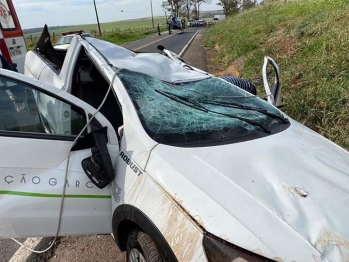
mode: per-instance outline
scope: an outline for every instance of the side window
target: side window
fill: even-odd
[[[2,29],[8,30],[12,30],[16,29],[16,26],[7,2],[7,0],[0,0],[0,22]]]
[[[77,107],[38,90],[34,87],[28,84],[0,76],[0,133],[8,132],[28,135],[33,134],[64,136],[72,138],[80,133],[86,122],[86,117],[83,110]]]

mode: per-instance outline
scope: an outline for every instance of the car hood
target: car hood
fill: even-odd
[[[347,221],[349,217],[349,153],[326,139],[295,121],[291,121],[291,127],[280,133],[251,141],[227,145],[197,148],[179,148],[162,145],[158,145],[151,156],[147,171],[190,216],[205,230],[224,240],[251,251],[279,261],[349,261],[349,227]]]

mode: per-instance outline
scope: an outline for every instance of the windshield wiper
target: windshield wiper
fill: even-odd
[[[155,92],[159,93],[171,99],[188,106],[199,110],[207,113],[208,112],[210,111],[205,108],[205,107],[194,101],[188,98],[184,97],[168,92],[155,89]]]
[[[263,114],[268,116],[272,118],[275,118],[280,120],[284,123],[289,123],[289,120],[283,116],[273,113],[269,112],[269,111],[262,108],[254,107],[247,106],[235,103],[219,102],[210,101],[202,100],[197,101],[200,103],[207,104],[215,105],[232,108],[247,110],[255,111]]]
[[[256,121],[232,115],[214,111],[206,108],[197,102],[185,97],[181,96],[168,92],[155,89],[155,92],[159,93],[171,99],[190,107],[204,112],[209,112],[213,113],[232,118],[237,119],[241,121],[243,121],[251,125],[257,126],[264,130],[265,132],[270,133],[270,129],[263,124]]]

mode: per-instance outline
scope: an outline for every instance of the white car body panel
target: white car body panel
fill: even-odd
[[[1,221],[0,226],[0,237],[53,236],[56,232],[64,177],[69,149],[73,142],[50,140],[0,136],[0,143],[0,178],[0,200],[1,205],[0,214]],[[95,234],[104,232],[105,234],[111,232],[111,207],[110,187],[100,190],[90,182],[81,167],[81,160],[91,155],[91,149],[72,152],[70,161],[65,203],[63,211],[64,215],[61,226],[60,235],[80,234],[87,232]],[[94,114],[96,110],[89,105],[65,92],[53,87],[20,74],[5,70],[0,70],[1,74],[38,87],[58,96],[86,110],[86,113]],[[118,139],[110,124],[102,114],[98,113],[95,118],[104,126],[108,126],[109,152],[114,165],[119,150]]]
[[[291,127],[285,131],[266,138],[214,148],[176,148],[160,145],[154,151],[150,160],[149,171],[165,188],[197,221],[205,229],[223,239],[244,248],[274,259],[281,258],[285,261],[310,261],[314,258],[322,262],[321,254],[329,261],[344,261],[349,257],[348,248],[349,229],[346,225],[349,195],[344,185],[349,184],[349,170],[348,153],[319,135],[292,120]],[[329,156],[324,153],[332,152]],[[308,139],[297,139],[303,137]]]
[[[349,257],[349,229],[346,222],[349,212],[349,153],[311,130],[292,120],[291,125],[287,130],[263,138],[220,146],[185,148],[161,145],[149,137],[142,126],[132,101],[119,78],[115,76],[115,69],[105,61],[104,56],[115,67],[148,74],[161,80],[174,83],[209,78],[207,74],[186,69],[179,63],[157,54],[136,54],[123,48],[94,39],[87,39],[95,46],[99,46],[104,57],[85,40],[77,36],[72,42],[66,57],[70,63],[64,65],[59,74],[53,72],[50,67],[43,67],[38,57],[33,70],[44,68],[40,74],[28,71],[28,76],[34,76],[63,90],[57,93],[71,92],[70,79],[81,44],[87,50],[88,55],[99,68],[102,74],[113,84],[113,88],[122,107],[124,123],[119,155],[114,155],[116,180],[111,184],[112,194],[111,213],[121,205],[126,204],[134,206],[146,214],[161,232],[171,247],[179,261],[206,261],[202,240],[206,231],[226,241],[263,256],[279,261],[347,261]],[[48,225],[42,236],[56,229],[54,228],[50,231]],[[66,222],[66,228],[75,226]],[[137,172],[129,166],[137,166]],[[29,54],[27,59],[36,59]],[[76,99],[77,106],[82,102]],[[67,148],[62,145],[62,152]]]

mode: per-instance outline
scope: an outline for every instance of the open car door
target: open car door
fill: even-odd
[[[114,179],[114,167],[119,149],[117,135],[111,125],[102,114],[97,113],[95,118],[87,127],[72,149],[73,142],[81,132],[90,118],[97,111],[93,107],[65,92],[22,75],[5,70],[0,70],[0,238],[46,236],[54,236],[57,229],[68,157],[71,148],[66,184],[66,189],[59,235],[99,234],[111,233],[111,198],[110,181]]]
[[[264,63],[262,71],[264,87],[265,89],[267,101],[271,104],[276,107],[282,107],[283,100],[282,96],[282,92],[280,82],[280,70],[278,65],[277,64],[271,57],[265,56],[264,59]]]

